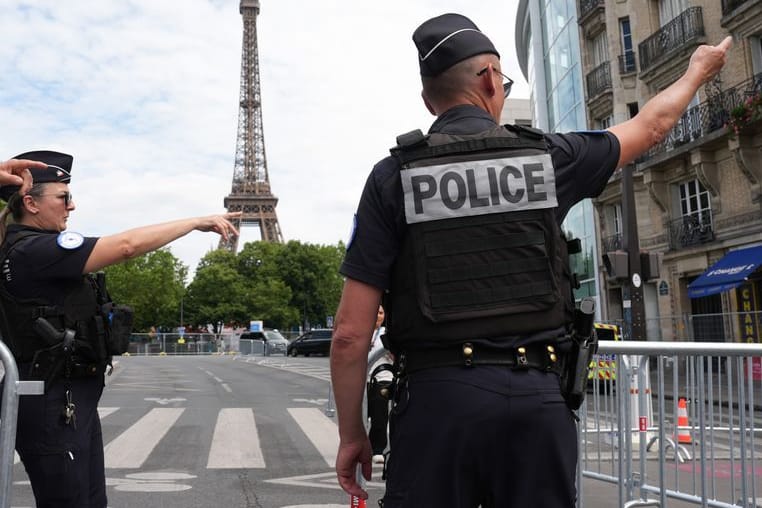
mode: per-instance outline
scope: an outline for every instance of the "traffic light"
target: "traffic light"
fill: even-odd
[[[642,270],[641,276],[644,281],[655,279],[660,277],[660,270],[658,253],[652,252],[640,252],[641,272]]]
[[[603,254],[603,264],[610,278],[617,279],[626,279],[629,277],[628,254],[624,251],[611,251]]]

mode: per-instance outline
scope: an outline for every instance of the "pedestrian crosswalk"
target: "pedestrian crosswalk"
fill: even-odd
[[[318,364],[311,362],[296,360],[287,357],[283,358],[267,358],[242,356],[238,359],[247,363],[255,363],[261,366],[288,371],[326,381],[330,381],[330,369],[327,363],[323,364]]]
[[[263,469],[268,466],[266,454],[263,450],[255,411],[251,408],[222,408],[217,413],[211,443],[199,444],[199,450],[208,451],[206,469]],[[174,428],[183,425],[183,418],[187,413],[185,408],[151,408],[114,438],[104,444],[105,469],[140,469],[156,451],[160,444]],[[335,420],[326,416],[322,408],[294,407],[286,410],[292,421],[287,424],[295,424],[311,444],[316,452],[329,468],[334,466],[339,442],[337,424]],[[104,424],[120,416],[120,407],[99,407],[98,412]],[[14,463],[20,462],[17,454]]]

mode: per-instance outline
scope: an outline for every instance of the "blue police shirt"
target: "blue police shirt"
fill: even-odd
[[[22,299],[37,299],[53,305],[62,305],[66,294],[73,288],[81,284],[84,267],[98,239],[94,237],[85,237],[81,245],[75,248],[64,248],[57,243],[59,233],[55,231],[46,231],[17,224],[8,225],[6,240],[11,242],[20,231],[36,231],[44,234],[26,238],[12,250],[3,269],[3,283],[5,288],[12,296]]]
[[[354,228],[340,272],[344,276],[363,282],[384,290],[389,288],[392,269],[407,229],[400,175],[400,169],[397,160],[390,156],[376,164],[366,182],[356,214]],[[572,206],[583,199],[594,197],[601,193],[616,167],[620,153],[619,142],[614,135],[606,131],[562,134],[544,134],[555,169],[558,202],[557,219],[560,224]],[[475,134],[496,126],[494,119],[483,109],[470,105],[459,105],[442,114],[432,125],[429,131],[450,134]]]

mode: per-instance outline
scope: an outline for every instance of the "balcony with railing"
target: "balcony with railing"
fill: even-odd
[[[700,43],[705,34],[701,7],[690,7],[639,44],[638,49],[640,56],[640,65],[641,73],[645,73],[661,62],[665,62],[683,50],[687,50]]]
[[[714,241],[715,237],[712,218],[711,210],[704,210],[704,211],[686,215],[678,219],[671,221],[669,225],[669,241],[670,249],[675,250],[706,243]]]
[[[749,79],[711,95],[707,100],[687,110],[662,142],[656,145],[642,155],[636,162],[644,163],[657,156],[671,151],[675,151],[674,156],[681,152],[675,150],[694,141],[698,142],[716,132],[725,130],[731,115],[731,111],[762,92],[762,72]]]
[[[620,75],[628,74],[636,72],[636,55],[635,51],[628,51],[621,55],[618,56],[619,70]]]
[[[623,250],[623,238],[621,233],[616,233],[616,234],[605,237],[601,239],[602,249],[604,253],[606,253],[615,251],[619,250]]]
[[[603,10],[604,8],[605,0],[579,0],[579,23],[581,24],[585,22],[589,16],[597,10]]]
[[[588,96],[588,100],[593,99],[601,93],[612,88],[612,84],[610,68],[610,63],[607,61],[598,66],[589,73],[588,73],[586,77]]]

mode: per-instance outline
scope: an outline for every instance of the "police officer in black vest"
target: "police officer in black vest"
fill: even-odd
[[[497,125],[512,82],[502,73],[499,54],[489,39],[466,16],[445,14],[424,22],[413,34],[420,65],[424,104],[437,118],[426,136],[417,131],[398,137],[395,149],[374,167],[366,183],[355,218],[355,225],[340,272],[347,277],[336,318],[331,353],[332,380],[339,420],[340,443],[336,467],[339,483],[350,494],[367,498],[356,479],[356,465],[370,480],[371,452],[361,416],[368,344],[381,296],[387,313],[386,345],[398,360],[399,373],[391,422],[391,442],[383,507],[573,507],[575,498],[576,436],[574,415],[563,398],[559,380],[571,339],[575,336],[567,246],[559,227],[569,209],[580,200],[600,194],[614,169],[628,163],[668,133],[700,86],[721,70],[730,41],[697,49],[684,76],[642,108],[638,116],[607,131],[548,135],[529,128]]]
[[[88,237],[66,230],[69,214],[76,208],[69,187],[73,157],[69,155],[51,151],[36,151],[19,155],[17,159],[40,161],[31,168],[32,186],[4,185],[0,188],[0,197],[8,203],[0,218],[0,268],[2,272],[0,291],[2,337],[13,353],[23,380],[45,380],[45,395],[20,398],[16,447],[28,474],[38,507],[53,508],[107,507],[102,436],[97,407],[104,385],[104,373],[112,355],[125,352],[131,326],[130,309],[111,303],[102,278],[90,275],[110,265],[153,251],[194,230],[216,232],[226,237],[237,232],[229,219],[240,214],[227,214],[181,220],[138,228],[105,237]],[[18,172],[18,164],[6,164]],[[10,215],[14,221],[5,227]]]

